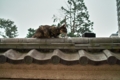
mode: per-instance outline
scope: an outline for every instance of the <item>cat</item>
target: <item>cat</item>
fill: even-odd
[[[67,33],[67,29],[65,24],[60,27],[56,27],[47,25],[42,25],[38,27],[40,28],[38,28],[33,36],[33,38],[58,38],[59,35],[62,34],[66,35]]]

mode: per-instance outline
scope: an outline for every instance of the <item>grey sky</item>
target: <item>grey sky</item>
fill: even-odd
[[[53,24],[53,20],[52,18],[53,14],[57,14],[58,16],[59,12],[61,14],[59,10],[61,6],[65,6],[65,2],[68,0],[0,0],[0,18],[10,19],[10,20],[14,21],[18,28],[19,36],[17,37],[25,37],[27,33],[27,29],[29,28],[33,28],[36,29],[40,25],[48,24],[49,25]],[[84,0],[85,3],[88,9],[90,17],[90,20],[94,22],[94,27],[93,25],[94,30],[92,30],[96,33],[97,37],[108,37],[113,33],[115,33],[118,29],[117,17],[116,0]]]

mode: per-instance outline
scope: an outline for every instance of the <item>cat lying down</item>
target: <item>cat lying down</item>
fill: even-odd
[[[33,36],[33,38],[58,38],[59,35],[62,34],[60,35],[65,35],[66,37],[67,33],[67,29],[65,25],[60,26],[62,27],[57,27],[46,25],[41,25],[43,26],[39,26],[39,28],[38,28]]]

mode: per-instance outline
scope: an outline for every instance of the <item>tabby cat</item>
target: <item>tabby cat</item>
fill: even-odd
[[[62,34],[66,35],[67,33],[67,29],[65,25],[66,24],[62,25],[61,27],[57,27],[46,25],[42,25],[38,27],[40,28],[38,28],[33,36],[33,38],[58,38],[59,35]]]

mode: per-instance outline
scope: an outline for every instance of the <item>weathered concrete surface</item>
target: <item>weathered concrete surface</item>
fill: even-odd
[[[70,66],[59,64],[56,65],[52,64],[46,64],[42,65],[34,64],[26,65],[28,64],[16,64],[18,65],[6,63],[4,64],[0,64],[0,78],[4,79],[7,78],[12,78],[17,79],[15,78],[24,79],[56,79],[54,80],[59,79],[69,79],[69,80],[71,79],[76,80],[74,79],[90,80],[107,80],[105,79],[110,80],[120,80],[120,65],[106,65],[108,64],[96,66],[92,65],[88,65],[84,66],[80,65],[79,64]]]
[[[44,39],[28,38],[6,38],[8,39],[4,38],[0,38],[0,48],[3,49],[9,49],[7,48],[14,49],[24,49],[22,48],[27,49],[120,49],[120,38],[108,38],[110,37],[106,38],[108,37],[98,38],[88,38],[79,37],[75,38],[58,38]]]

